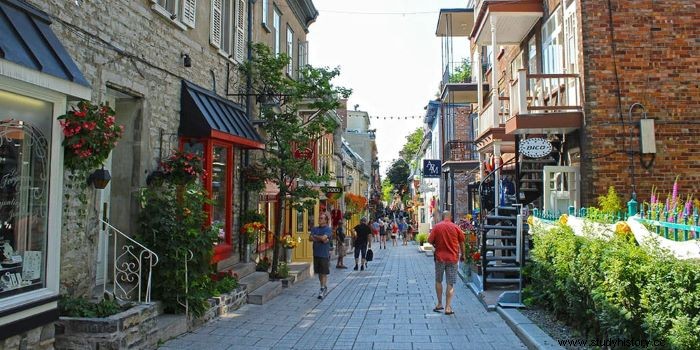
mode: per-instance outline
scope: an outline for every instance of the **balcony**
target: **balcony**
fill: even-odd
[[[557,133],[566,134],[582,127],[583,120],[580,78],[579,74],[530,74],[524,69],[519,71],[517,80],[512,83],[510,89],[509,113],[505,122],[505,133],[510,134],[526,134]]]
[[[458,141],[454,140],[448,142],[445,146],[443,158],[444,162],[456,162],[479,161],[479,156],[476,147],[475,143],[471,141]]]
[[[482,0],[476,2],[474,13],[475,17],[474,26],[471,33],[471,37],[476,39],[476,43],[480,45],[489,45],[493,44],[502,45],[516,45],[520,44],[536,23],[543,15],[543,0]],[[495,21],[496,37],[496,43],[492,43],[492,34],[490,28],[493,19]]]

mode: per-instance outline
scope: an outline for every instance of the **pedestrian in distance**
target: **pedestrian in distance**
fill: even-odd
[[[380,249],[386,249],[386,241],[388,233],[387,232],[387,223],[382,220],[380,220],[380,226],[379,231],[380,239],[379,243],[380,245]]]
[[[397,237],[399,229],[398,225],[396,222],[396,220],[392,220],[391,225],[391,232],[392,246],[397,246]]]
[[[335,234],[337,250],[337,255],[338,253],[336,268],[343,269],[348,268],[344,264],[343,260],[346,254],[345,243],[344,245],[346,236],[344,229],[344,221],[341,217],[338,222],[338,225],[336,229]]]
[[[372,224],[372,233],[374,237],[374,242],[378,242],[379,240],[380,223],[380,219],[378,217]]]
[[[435,285],[437,297],[437,304],[433,311],[438,312],[444,309],[446,315],[452,315],[454,312],[451,306],[451,301],[454,294],[454,285],[456,282],[457,270],[457,266],[460,256],[464,254],[463,247],[464,247],[465,235],[459,227],[451,221],[451,213],[445,210],[442,215],[444,220],[437,224],[433,227],[428,240],[434,247],[435,271]],[[442,300],[443,282],[443,274],[446,278],[446,301],[443,308]]]
[[[354,270],[357,271],[359,264],[361,272],[367,268],[367,262],[366,257],[368,248],[371,248],[371,229],[367,223],[368,219],[364,217],[360,219],[360,223],[354,227],[355,234],[354,247],[354,251],[355,263]],[[360,266],[360,256],[362,260]]]
[[[403,240],[403,246],[407,246],[408,242],[408,236],[407,232],[408,228],[408,225],[405,218],[400,219],[399,227],[400,233]]]
[[[318,299],[323,299],[327,292],[327,286],[328,276],[330,272],[329,266],[330,256],[330,244],[332,237],[332,231],[329,225],[329,216],[320,213],[318,220],[319,224],[317,227],[312,228],[309,240],[313,242],[313,260],[315,273],[318,274],[320,285],[320,289]]]

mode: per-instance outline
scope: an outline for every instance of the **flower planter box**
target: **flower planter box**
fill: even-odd
[[[104,318],[60,317],[55,326],[55,349],[155,349],[159,338],[153,336],[157,325],[156,318],[159,314],[159,303],[140,304],[120,313]]]

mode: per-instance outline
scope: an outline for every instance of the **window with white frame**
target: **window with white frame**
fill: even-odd
[[[529,40],[528,45],[528,73],[532,74],[536,74],[538,72],[537,65],[537,53],[536,36],[534,36]]]
[[[234,22],[234,0],[221,0],[222,7],[221,24],[221,39],[219,47],[223,52],[229,55],[233,53]]]
[[[275,8],[273,12],[273,22],[274,44],[274,51],[275,55],[279,56],[281,49],[281,40],[280,33],[281,19],[281,15],[277,9]]]
[[[306,66],[308,63],[308,42],[306,41],[300,41],[302,40],[298,41],[298,59],[297,63],[299,68]]]
[[[286,36],[287,44],[287,53],[289,57],[290,61],[287,67],[287,74],[292,75],[293,73],[293,69],[294,55],[293,51],[294,45],[294,33],[292,29],[288,25],[287,30]]]
[[[155,5],[154,9],[163,14],[168,16],[171,20],[180,22],[192,28],[195,26],[196,14],[196,0],[150,0]]]
[[[262,0],[262,13],[261,18],[262,16],[261,23],[265,26],[269,25],[268,24],[269,10],[269,0]]]
[[[548,74],[562,73],[564,68],[563,59],[563,32],[561,24],[562,11],[560,5],[551,15],[542,28],[542,51],[543,55],[542,60],[542,69],[543,73]]]
[[[565,9],[564,22],[564,31],[566,52],[565,55],[565,67],[566,73],[578,73],[577,36],[577,30],[576,1],[574,0],[570,0],[570,2]]]

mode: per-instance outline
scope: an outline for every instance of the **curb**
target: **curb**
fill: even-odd
[[[499,306],[495,309],[501,317],[505,320],[508,325],[528,348],[532,350],[537,349],[564,349],[552,338],[516,309],[504,309]]]
[[[490,312],[496,311],[495,305],[488,305],[483,299],[480,295],[481,291],[479,289],[471,280],[467,274],[466,276],[461,269],[458,269],[458,275],[463,282],[470,291],[475,295],[477,299],[485,309]]]

